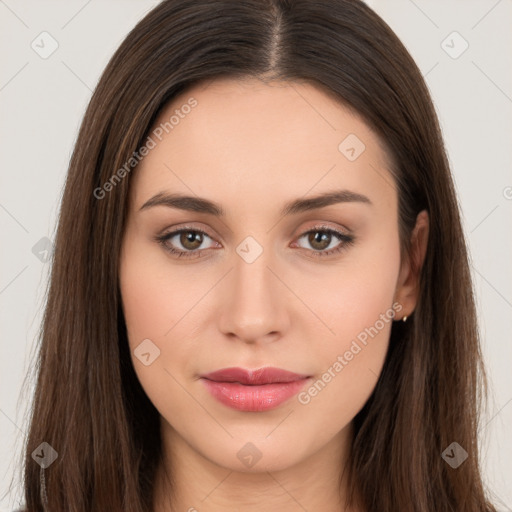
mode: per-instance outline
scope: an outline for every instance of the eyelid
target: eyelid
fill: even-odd
[[[294,238],[300,237],[315,229],[330,230],[337,232],[341,235],[352,236],[352,231],[344,226],[340,227],[331,225],[327,222],[319,221],[308,227],[297,230],[296,234],[293,234]],[[176,232],[188,230],[203,233],[210,237],[212,240],[216,238],[210,233],[208,228],[198,227],[195,225],[184,223],[186,224],[179,224],[165,229],[157,236],[163,237],[169,234],[176,234]]]
[[[302,236],[305,234],[315,230],[328,230],[333,231],[345,236],[352,236],[351,230],[343,226],[329,224],[328,222],[319,221],[305,228],[301,228],[298,235],[294,236]]]
[[[208,228],[200,227],[195,226],[197,225],[187,224],[178,224],[178,225],[163,229],[161,234],[157,235],[158,238],[166,237],[168,235],[175,235],[182,231],[190,231],[202,233],[213,239],[217,238],[210,233]]]

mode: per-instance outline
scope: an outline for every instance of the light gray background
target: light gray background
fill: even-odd
[[[8,493],[26,427],[25,415],[32,388],[29,384],[26,396],[19,396],[23,379],[32,366],[36,335],[41,317],[49,264],[44,262],[44,250],[34,254],[32,249],[44,236],[52,240],[64,178],[79,124],[92,91],[110,56],[137,21],[158,2],[142,0],[96,0],[82,1],[0,0],[1,73],[0,78],[0,129],[1,159],[0,217],[2,240],[0,287],[0,322],[2,330],[0,358],[0,511],[11,511],[21,499],[18,480]],[[370,5],[389,23],[410,51],[426,78],[439,114],[461,204],[470,252],[481,325],[483,350],[491,381],[490,405],[480,429],[484,477],[496,497],[499,510],[512,510],[512,391],[510,334],[512,327],[512,229],[512,65],[512,0],[369,0]],[[41,47],[40,33],[46,31],[58,42],[58,49],[45,60],[30,47],[33,41]],[[469,48],[458,57],[466,42]]]

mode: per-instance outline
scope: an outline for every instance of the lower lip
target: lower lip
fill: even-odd
[[[291,382],[281,383],[273,383],[261,385],[245,385],[233,382],[217,382],[202,378],[209,392],[218,400],[225,405],[238,410],[244,411],[259,412],[269,410],[277,407],[296,394],[302,389],[309,378],[306,378]]]

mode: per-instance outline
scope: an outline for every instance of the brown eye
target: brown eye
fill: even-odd
[[[330,244],[332,238],[332,234],[320,231],[313,231],[308,234],[308,241],[314,249],[321,251],[325,250]]]
[[[164,248],[168,252],[178,257],[195,257],[200,256],[203,251],[210,247],[204,247],[200,249],[206,239],[211,239],[210,235],[199,229],[184,228],[156,237],[156,239]]]
[[[321,227],[314,228],[302,234],[299,240],[306,238],[308,247],[298,246],[306,249],[313,248],[308,251],[314,256],[327,256],[336,253],[338,253],[345,249],[354,242],[355,238],[351,235],[345,234],[334,229],[320,226]]]
[[[179,240],[183,247],[188,250],[195,250],[200,247],[203,241],[203,233],[195,231],[182,231]]]
[[[189,258],[200,257],[203,251],[212,247],[206,247],[200,248],[207,239],[213,240],[207,233],[199,229],[184,228],[156,237],[155,240],[162,245],[165,250],[176,257],[182,257]],[[305,232],[299,239],[307,238],[308,247],[298,246],[308,250],[311,255],[317,257],[327,256],[332,254],[341,252],[354,242],[354,237],[331,228],[318,227]]]

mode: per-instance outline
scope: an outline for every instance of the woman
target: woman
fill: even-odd
[[[42,332],[39,372],[25,459],[25,495],[27,511],[175,511],[179,510],[492,511],[480,478],[476,432],[479,390],[485,387],[468,261],[454,188],[435,112],[420,71],[390,28],[362,2],[351,0],[314,1],[166,1],[158,5],[131,31],[106,68],[88,107],[72,158],[61,209],[50,288]]]

